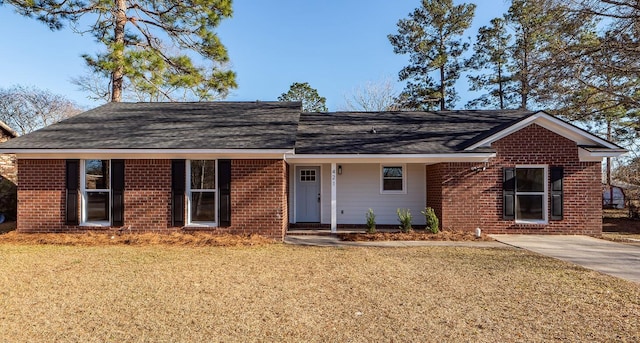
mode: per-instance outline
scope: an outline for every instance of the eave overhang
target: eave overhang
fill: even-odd
[[[119,158],[126,159],[204,159],[208,158],[277,159],[282,159],[285,154],[293,152],[293,149],[0,149],[0,154],[16,154],[17,158],[22,159],[100,159],[98,158],[111,159]]]
[[[491,158],[496,156],[496,152],[484,152],[480,153],[477,152],[473,153],[460,153],[438,154],[301,154],[289,153],[285,154],[285,161],[292,163],[384,163],[417,163],[432,164],[446,162],[486,162]]]

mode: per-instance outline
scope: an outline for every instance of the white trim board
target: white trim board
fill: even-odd
[[[468,147],[464,150],[471,151],[480,147],[488,147],[494,142],[532,124],[536,124],[575,142],[579,145],[600,145],[613,150],[620,150],[620,147],[572,125],[550,115],[542,111],[539,111],[528,117]],[[624,153],[619,153],[618,156]]]
[[[19,159],[45,159],[66,158],[83,159],[87,158],[92,159],[98,158],[107,159],[123,158],[126,159],[220,159],[231,158],[254,159],[282,159],[286,153],[293,153],[293,149],[0,149],[0,153],[11,153],[16,154]]]
[[[466,153],[432,154],[292,154],[288,153],[284,155],[285,161],[295,164],[298,163],[340,163],[344,164],[351,163],[373,163],[377,164],[382,163],[420,163],[429,164],[445,162],[486,162],[491,158],[495,157],[496,153],[492,152],[478,153]]]

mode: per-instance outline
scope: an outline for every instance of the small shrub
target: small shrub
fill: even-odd
[[[376,227],[375,216],[374,212],[371,208],[367,211],[366,216],[366,228],[367,228],[366,232],[369,233],[375,233],[376,231]]]
[[[405,233],[413,231],[412,230],[412,226],[411,222],[412,220],[412,216],[409,210],[410,209],[402,209],[398,208],[397,210],[398,220],[400,223],[399,229],[400,227],[401,232]]]
[[[425,216],[426,222],[426,230],[434,234],[439,232],[439,221],[436,215],[434,210],[430,207],[426,207],[424,211],[420,211]]]

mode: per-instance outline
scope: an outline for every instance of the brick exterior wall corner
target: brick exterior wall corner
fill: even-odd
[[[443,163],[427,166],[427,205],[440,212],[439,216],[443,230],[465,230],[470,231],[480,228],[486,233],[505,234],[576,234],[599,236],[602,232],[601,185],[601,162],[579,162],[577,143],[535,124],[532,124],[493,143],[492,148],[496,149],[496,157],[491,159],[484,169],[472,170],[472,167],[485,167],[484,163]],[[549,220],[548,224],[519,224],[512,220],[504,220],[502,216],[502,188],[503,168],[529,164],[536,165],[558,166],[564,168],[564,216],[562,220],[556,221]],[[547,212],[551,208],[548,201]]]

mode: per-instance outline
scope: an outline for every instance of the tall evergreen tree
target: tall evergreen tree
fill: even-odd
[[[507,68],[510,58],[510,53],[509,49],[512,37],[507,31],[504,19],[500,18],[495,18],[491,20],[491,26],[484,26],[479,29],[474,48],[474,53],[470,59],[465,63],[467,67],[479,72],[468,76],[471,91],[487,90],[488,92],[480,97],[469,102],[465,107],[472,108],[485,108],[490,107],[502,109],[513,107],[513,102],[516,97],[511,86],[512,82],[512,77]]]
[[[598,33],[599,39],[589,46],[582,46],[577,49],[567,50],[573,53],[570,57],[575,67],[572,77],[580,82],[584,86],[605,94],[610,98],[615,98],[622,105],[633,108],[640,108],[640,2],[635,0],[579,0],[572,3],[572,10],[579,14],[593,16],[601,20]],[[618,80],[627,80],[620,86],[613,85],[608,87],[599,82],[597,75],[605,74],[613,76]],[[592,58],[588,56],[598,56],[603,54],[611,55],[610,59]],[[594,70],[585,74],[583,70]]]
[[[306,112],[327,112],[328,110],[326,106],[326,98],[319,95],[317,90],[311,87],[308,82],[302,83],[294,82],[286,93],[282,93],[278,98],[278,101],[298,101],[302,102],[302,110]]]
[[[515,40],[511,48],[512,57],[509,68],[513,75],[514,81],[518,83],[516,87],[520,100],[519,108],[526,109],[531,106],[531,98],[536,99],[538,89],[536,85],[540,83],[539,77],[543,77],[544,41],[551,27],[551,20],[555,20],[545,7],[549,1],[545,0],[513,0],[505,19],[514,31]]]
[[[38,19],[53,29],[60,29],[67,23],[73,25],[75,30],[92,34],[96,40],[104,45],[105,51],[94,56],[84,55],[85,62],[98,75],[108,75],[111,86],[111,101],[122,101],[123,84],[127,81],[137,89],[148,92],[153,98],[171,100],[172,96],[167,90],[186,90],[201,100],[226,94],[230,88],[236,87],[235,73],[220,67],[228,60],[227,51],[213,30],[225,18],[232,15],[231,0],[190,0],[182,1],[160,0],[116,0],[112,1],[98,0],[4,0],[14,6],[18,13]],[[194,53],[206,59],[204,65],[196,65],[193,60]]]
[[[504,17],[509,28],[513,31],[514,39],[510,49],[511,58],[508,64],[508,69],[512,73],[516,91],[520,100],[520,108],[528,109],[541,106],[549,101],[555,91],[563,91],[562,87],[552,87],[551,76],[564,74],[566,69],[571,67],[563,57],[563,49],[569,44],[578,44],[583,38],[583,31],[592,24],[588,16],[572,16],[563,1],[553,0],[513,0],[511,5]],[[555,86],[562,85],[556,82]]]
[[[553,112],[571,120],[579,121],[589,126],[591,130],[597,132],[608,140],[624,145],[630,145],[637,137],[636,129],[638,124],[632,119],[638,115],[638,110],[633,104],[628,102],[624,97],[633,96],[633,91],[638,89],[638,76],[631,73],[621,74],[613,68],[605,68],[601,66],[611,66],[621,59],[616,49],[599,49],[614,38],[608,37],[611,33],[606,33],[602,36],[598,36],[592,31],[592,38],[583,40],[580,45],[569,45],[565,51],[566,63],[572,63],[572,68],[566,68],[569,72],[559,76],[551,76],[551,82],[561,82],[564,91],[557,91],[553,99],[556,106]],[[605,166],[607,184],[611,185],[612,165],[612,159],[607,157]],[[620,94],[628,94],[621,98]]]
[[[437,103],[441,111],[454,106],[458,96],[453,87],[463,68],[460,58],[469,45],[461,40],[464,31],[470,27],[474,15],[475,5],[469,4],[453,5],[453,0],[421,0],[421,6],[410,13],[407,19],[401,19],[397,24],[399,33],[387,35],[396,54],[408,54],[410,58],[410,64],[402,69],[399,73],[399,80],[408,82],[400,98],[402,107],[416,109],[433,109]],[[433,71],[437,74],[435,79],[430,75]]]

